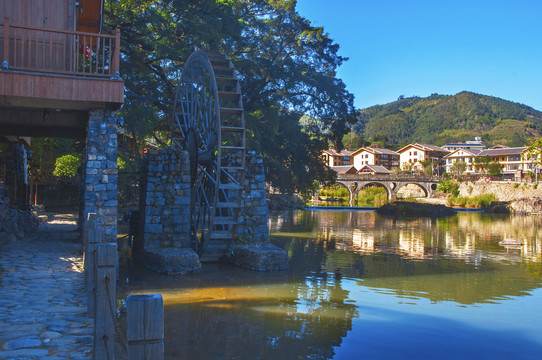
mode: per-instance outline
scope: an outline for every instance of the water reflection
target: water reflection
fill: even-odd
[[[344,290],[339,279],[313,276],[307,277],[302,281],[289,281],[287,274],[260,275],[256,278],[245,278],[242,284],[233,284],[225,278],[217,279],[215,274],[214,280],[203,278],[190,280],[190,284],[180,284],[173,289],[164,289],[165,282],[158,286],[164,298],[166,317],[165,327],[166,359],[291,359],[294,353],[296,358],[327,359],[334,357],[334,348],[341,345],[342,340],[352,328],[352,319],[357,316],[357,307],[348,301],[349,291]],[[235,274],[237,269],[221,267],[221,271],[226,271]],[[208,287],[210,281],[219,281],[218,286]],[[148,285],[145,291],[132,290],[131,293],[143,293],[149,290]]]
[[[360,280],[362,286],[390,289],[399,295],[412,294],[428,298],[432,301],[454,301],[461,304],[488,303],[511,296],[522,296],[541,285],[542,251],[539,236],[542,219],[538,217],[493,217],[479,213],[461,213],[456,216],[438,220],[426,218],[412,220],[384,218],[373,212],[360,212],[307,211],[291,213],[271,220],[270,224],[275,241],[291,253],[295,273],[332,273]],[[499,246],[498,242],[508,238],[519,239],[524,245],[516,249]],[[308,236],[313,237],[315,241],[306,241]],[[296,233],[293,229],[304,229]]]
[[[542,299],[542,250],[540,242],[542,220],[538,217],[516,217],[490,216],[478,213],[462,213],[451,218],[406,220],[380,217],[375,212],[321,211],[279,212],[270,216],[271,240],[288,251],[291,269],[287,272],[255,273],[224,265],[205,266],[202,275],[183,277],[168,277],[146,273],[135,273],[126,293],[160,292],[164,295],[166,312],[165,333],[166,359],[349,359],[364,354],[370,358],[398,358],[408,349],[410,358],[459,358],[489,355],[496,358],[503,354],[517,358],[535,358],[542,350],[541,312],[538,305]],[[504,239],[515,239],[524,245],[508,249],[497,244]],[[441,349],[451,344],[454,349],[442,354]],[[505,344],[496,350],[494,343]]]

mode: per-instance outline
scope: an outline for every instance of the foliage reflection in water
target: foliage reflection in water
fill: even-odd
[[[223,265],[204,266],[204,274],[187,277],[166,277],[155,275],[135,276],[126,291],[130,293],[160,292],[164,295],[166,316],[166,359],[350,359],[363,355],[369,358],[537,358],[542,352],[541,308],[542,294],[542,225],[541,217],[490,216],[478,213],[462,213],[450,218],[434,220],[425,218],[412,220],[384,218],[373,212],[323,211],[297,211],[273,214],[269,219],[273,242],[287,250],[290,258],[290,271],[267,274],[255,273]],[[525,245],[506,249],[497,244],[504,239],[514,239]]]

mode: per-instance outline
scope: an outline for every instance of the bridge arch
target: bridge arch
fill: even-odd
[[[418,182],[405,182],[398,184],[395,190],[396,194],[399,194],[400,190],[405,187],[409,185],[414,185],[421,189],[423,191],[424,197],[429,197],[431,193],[431,188],[428,188],[425,184]]]
[[[342,182],[335,182],[333,183],[321,183],[315,195],[315,200],[319,200],[321,191],[326,187],[329,187],[334,185],[338,185],[343,188],[345,188],[348,192],[348,197],[350,205],[351,207],[352,203],[353,195],[353,190],[349,185],[351,184],[346,184]]]
[[[377,180],[378,181],[370,182],[365,182],[360,186],[358,186],[357,190],[353,195],[353,199],[357,199],[360,190],[369,188],[373,186],[381,187],[385,189],[388,197],[388,199],[392,199],[393,195],[393,187],[391,187],[389,183],[381,182]]]
[[[350,205],[352,206],[353,199],[358,196],[359,190],[371,184],[375,184],[384,187],[388,194],[388,199],[395,200],[398,192],[401,188],[409,184],[413,184],[419,186],[422,190],[425,197],[429,197],[436,189],[439,178],[437,177],[430,177],[406,175],[386,174],[385,175],[379,174],[375,175],[361,174],[339,174],[335,182],[344,186],[349,192]],[[317,200],[321,189],[325,186],[330,184],[320,184],[318,190],[312,199]]]

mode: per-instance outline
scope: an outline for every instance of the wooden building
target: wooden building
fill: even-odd
[[[103,0],[3,0],[0,4],[0,57],[2,64],[0,75],[0,134],[20,136],[85,137],[89,110],[96,109],[118,109],[123,102],[123,82],[118,75],[120,35],[118,31],[114,34],[101,34]]]
[[[1,0],[0,5],[0,140],[9,147],[24,147],[20,137],[61,137],[78,138],[86,141],[86,150],[83,159],[84,212],[101,212],[107,219],[101,222],[108,225],[107,235],[116,236],[116,193],[117,179],[116,158],[117,154],[116,113],[124,100],[124,84],[119,75],[120,43],[120,33],[118,29],[109,34],[102,33],[102,22],[103,0]],[[11,184],[6,181],[7,192],[12,192],[21,184]],[[94,196],[93,191],[108,191],[107,195]],[[106,208],[105,204],[110,204],[114,208]],[[94,199],[100,198],[98,204]]]

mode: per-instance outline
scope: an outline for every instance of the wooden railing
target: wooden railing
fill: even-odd
[[[61,30],[56,30],[10,24],[9,18],[5,18],[1,34],[2,44],[0,48],[0,54],[4,69],[7,65],[8,70],[15,70],[68,75],[102,77],[113,77],[118,73],[120,54],[119,50],[120,40],[120,30],[116,29],[115,35],[111,35]]]

